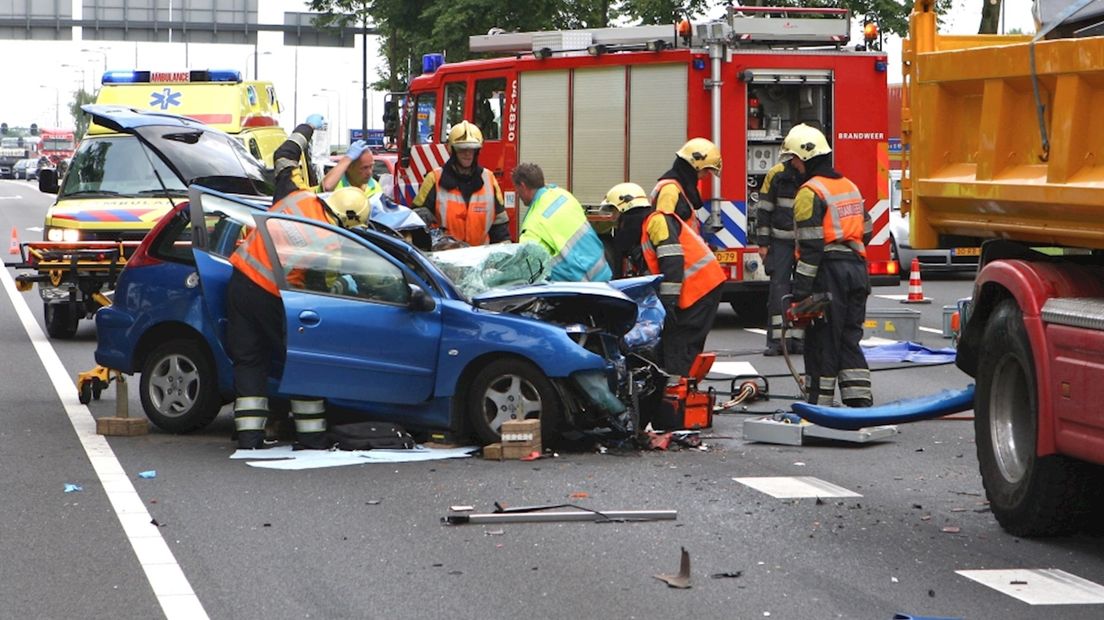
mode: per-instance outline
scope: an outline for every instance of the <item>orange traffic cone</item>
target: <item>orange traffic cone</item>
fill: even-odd
[[[906,299],[901,301],[901,303],[908,303],[927,304],[932,302],[931,298],[924,297],[922,290],[922,283],[920,273],[920,266],[918,258],[914,257],[911,264],[908,295]]]
[[[9,254],[14,255],[20,254],[19,242],[18,238],[17,229],[14,225],[11,232],[11,237],[9,249]]]

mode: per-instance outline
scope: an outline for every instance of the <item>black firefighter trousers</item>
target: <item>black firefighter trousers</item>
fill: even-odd
[[[768,319],[767,342],[768,349],[782,346],[780,342],[784,317],[783,297],[791,293],[794,269],[796,262],[794,241],[772,239],[768,247],[768,251],[764,261],[765,270],[770,279],[768,294]],[[792,341],[800,341],[805,335],[801,328],[787,329],[787,337]]]
[[[240,448],[258,448],[263,445],[264,429],[269,413],[268,398],[268,380],[273,362],[286,357],[286,334],[284,305],[281,298],[266,291],[235,268],[227,288],[228,350],[234,369],[235,406],[234,410],[235,424]],[[297,440],[301,447],[325,449],[325,413],[323,400],[292,397],[290,404],[295,423]]]
[[[705,342],[714,322],[722,294],[723,284],[718,286],[687,308],[678,310],[676,319],[669,314],[665,319],[661,343],[664,370],[670,375],[682,377],[687,376],[696,357],[704,350]]]
[[[871,407],[873,402],[869,367],[859,344],[862,338],[866,304],[871,289],[865,260],[853,253],[826,252],[818,270],[813,287],[815,292],[830,292],[832,300],[825,317],[806,328],[804,356],[808,402],[823,405],[832,405],[836,387],[838,382],[843,403],[850,407]]]

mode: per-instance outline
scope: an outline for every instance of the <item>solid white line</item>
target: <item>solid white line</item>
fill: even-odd
[[[944,330],[939,329],[921,326],[917,326],[919,330],[931,333],[942,334]]]
[[[765,336],[767,333],[767,329],[755,328],[744,328],[744,331],[751,333]]]
[[[0,268],[0,278],[30,340],[41,360],[81,444],[95,471],[163,611],[169,620],[206,619],[207,614],[157,527],[151,524],[151,516],[106,439],[96,433],[96,423],[88,408],[80,403],[75,385],[54,349],[37,323],[8,270]]]

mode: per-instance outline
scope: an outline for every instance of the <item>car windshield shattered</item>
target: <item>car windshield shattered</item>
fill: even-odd
[[[551,256],[540,244],[530,243],[515,244],[496,244],[433,252],[426,254],[434,263],[452,282],[461,293],[469,298],[494,288],[508,288],[546,281],[551,270]]]

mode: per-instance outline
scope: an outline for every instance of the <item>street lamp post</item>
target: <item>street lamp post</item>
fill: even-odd
[[[107,61],[107,55],[106,51],[102,48],[96,48],[92,49],[86,48],[82,48],[80,51],[83,53],[94,53],[99,54],[103,56],[104,67],[103,72],[100,73],[101,77],[103,73],[106,73]],[[93,91],[97,90],[94,76],[93,87]]]
[[[341,129],[342,110],[341,101],[342,97],[340,92],[336,90],[327,88],[323,88],[319,90],[322,92],[327,93],[327,105],[328,103],[328,95],[332,94],[336,96],[337,104],[337,117],[335,120],[335,132],[338,138],[337,144],[344,144]]]
[[[84,67],[76,65],[68,64],[61,64],[60,67],[67,68],[81,73],[81,85],[80,89],[83,91],[85,86],[86,78],[86,72]]]
[[[325,115],[328,119],[331,117],[330,98],[329,97],[319,93],[315,93],[310,96],[311,100],[322,99],[325,101]],[[327,138],[330,143],[326,145],[327,154],[330,151],[333,144],[332,134],[327,133]],[[336,132],[336,124],[334,124],[335,130]]]
[[[272,51],[258,52],[255,44],[255,50],[247,55],[245,66],[246,68],[245,74],[248,80],[248,69],[250,62],[250,58],[252,58],[253,70],[253,79],[257,81],[259,73],[258,68],[260,55],[271,55]]]
[[[39,88],[47,89],[52,88],[55,90],[55,104],[54,108],[55,112],[55,122],[54,127],[60,127],[60,90],[57,86],[39,85]]]

